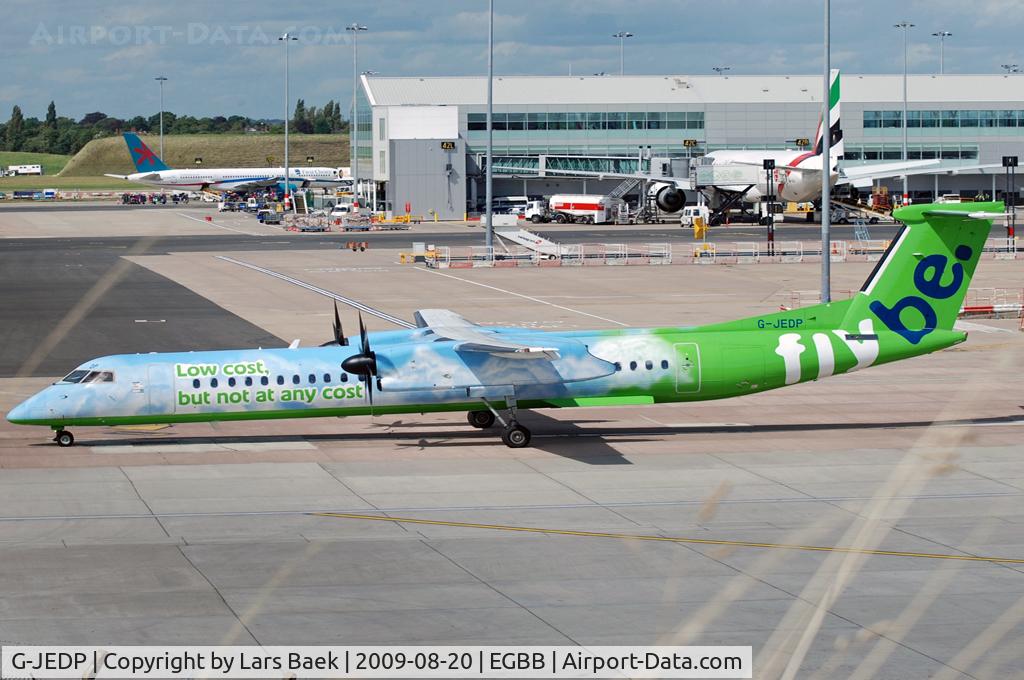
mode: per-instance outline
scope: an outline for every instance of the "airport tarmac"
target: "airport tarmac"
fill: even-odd
[[[460,414],[79,429],[77,446],[59,450],[42,429],[0,425],[0,641],[33,644],[752,644],[757,678],[778,677],[793,663],[800,677],[926,678],[1007,677],[1021,668],[1024,631],[1024,336],[1017,320],[976,320],[967,343],[928,357],[736,400],[680,405],[540,411],[522,418],[534,432],[533,448],[510,451],[493,434],[471,429]],[[330,335],[331,299],[238,263],[260,266],[408,319],[416,308],[446,306],[476,321],[558,329],[706,323],[778,308],[794,289],[817,288],[817,264],[557,268],[435,271],[397,263],[397,253],[423,234],[455,238],[461,228],[434,226],[389,237],[362,254],[336,248],[345,235],[266,235],[253,223],[213,219],[246,235],[164,211],[120,219],[100,210],[0,218],[4,356],[0,366],[0,412],[94,354],[217,346],[324,342]],[[984,259],[973,286],[1024,287],[1021,262]],[[833,264],[834,291],[857,289],[873,263]],[[341,308],[347,333],[356,331],[355,311]],[[390,328],[380,319],[366,318],[372,329]]]

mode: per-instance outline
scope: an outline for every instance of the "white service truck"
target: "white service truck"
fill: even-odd
[[[566,223],[570,222],[599,224],[613,222],[628,209],[623,199],[603,195],[555,194],[545,201],[539,200],[529,201],[523,216],[534,223],[554,222],[559,223]]]
[[[42,166],[38,164],[29,164],[27,165],[12,165],[7,168],[10,175],[42,175],[43,173]]]

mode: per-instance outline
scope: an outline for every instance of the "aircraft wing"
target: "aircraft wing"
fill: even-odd
[[[232,190],[245,191],[255,189],[271,187],[276,185],[284,179],[272,178],[267,179],[253,180],[249,180],[235,184]]]
[[[104,176],[114,178],[125,180],[127,180],[130,178],[126,175],[104,173]]]
[[[588,346],[576,339],[555,334],[505,329],[500,332],[473,324],[456,313],[442,309],[426,309],[415,312],[414,319],[423,333],[413,341],[382,347],[375,354],[380,373],[380,388],[385,391],[405,391],[506,388],[512,386],[556,385],[605,377],[616,372],[615,364],[591,354]],[[537,338],[542,338],[543,346],[536,346]]]
[[[418,328],[428,328],[437,339],[455,341],[455,351],[482,352],[507,358],[522,359],[543,359],[552,360],[561,357],[558,347],[539,347],[509,341],[472,323],[460,315],[447,309],[425,309],[415,312],[414,317]]]
[[[1002,166],[995,164],[978,164],[967,166],[941,167],[938,160],[920,160],[881,164],[848,167],[843,169],[836,184],[850,184],[859,188],[864,188],[872,186],[874,180],[895,177],[934,174],[942,174],[953,175],[968,172],[998,168]]]

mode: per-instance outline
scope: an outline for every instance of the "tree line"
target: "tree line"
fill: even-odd
[[[0,151],[19,151],[70,155],[75,153],[93,139],[120,134],[127,131],[142,132],[158,132],[160,128],[160,113],[146,117],[138,115],[128,119],[117,118],[98,111],[86,114],[79,120],[57,115],[55,103],[50,101],[44,120],[33,117],[25,117],[20,106],[14,105],[10,118],[4,123],[0,123]],[[283,133],[283,122],[249,118],[241,115],[205,117],[199,118],[163,111],[164,134]],[[348,121],[342,119],[340,104],[332,100],[322,107],[308,106],[299,98],[290,122],[289,132],[303,134],[327,134],[348,132]]]

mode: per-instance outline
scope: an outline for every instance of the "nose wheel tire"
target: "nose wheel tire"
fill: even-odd
[[[491,411],[487,410],[488,411],[471,411],[467,413],[467,419],[470,425],[479,429],[484,429],[492,427],[495,421],[495,416]]]
[[[70,432],[65,430],[61,430],[56,432],[54,440],[60,447],[71,447],[74,443],[74,435]]]
[[[515,421],[511,421],[502,434],[502,440],[504,444],[510,448],[523,448],[529,446],[531,438],[531,434],[529,430]]]

